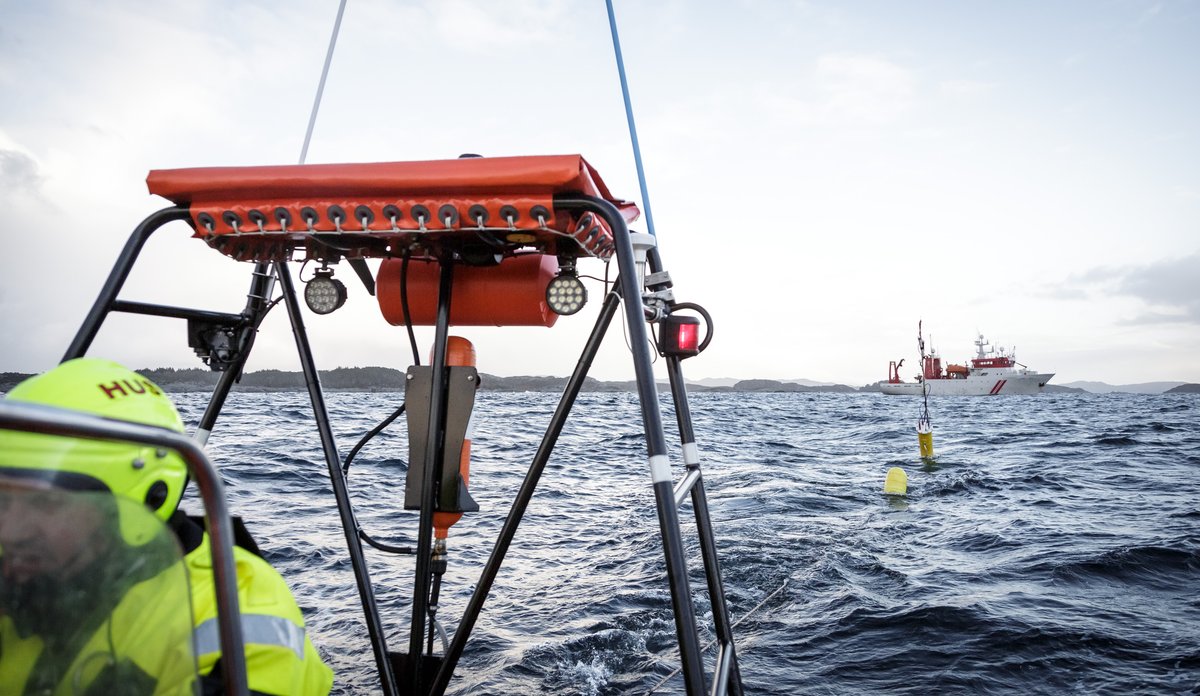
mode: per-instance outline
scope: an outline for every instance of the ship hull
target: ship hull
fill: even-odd
[[[1046,384],[1055,375],[1048,373],[990,371],[986,374],[972,374],[964,379],[931,379],[927,381],[930,395],[946,395],[977,396],[1023,394],[1036,394],[1041,392]],[[892,395],[923,395],[923,386],[921,382],[896,382],[880,381],[878,385],[882,393]]]

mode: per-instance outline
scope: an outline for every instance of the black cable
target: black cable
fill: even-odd
[[[352,461],[355,456],[367,442],[389,425],[405,411],[405,405],[401,404],[399,408],[389,416],[382,421],[364,436],[360,440],[351,450],[348,454],[343,465],[343,474],[347,475]]]
[[[475,228],[474,231],[477,237],[486,244],[494,248],[502,250],[507,250],[507,245],[496,237],[494,233],[488,232]]]
[[[405,325],[408,335],[413,357],[413,364],[418,367],[421,364],[411,317],[408,300],[407,283],[408,267],[411,256],[411,252],[406,250],[403,255],[400,280],[402,312]]]
[[[351,464],[354,458],[364,445],[405,412],[405,405],[401,404],[399,408],[362,437],[359,441],[349,452],[342,467],[343,475],[347,475]],[[410,554],[414,553],[411,547],[394,546],[383,542],[376,541],[359,526],[358,531],[359,538],[378,550],[395,554]]]
[[[433,655],[433,643],[435,634],[436,620],[440,589],[444,568],[442,572],[435,571],[432,575],[430,604],[429,603],[427,612],[430,620],[427,642],[427,654]]]
[[[361,527],[358,531],[359,538],[378,550],[389,553],[400,555],[411,555],[415,553],[412,548],[407,546],[403,547],[394,546],[381,542],[375,540],[368,535]]]
[[[420,366],[420,361],[408,302],[407,283],[408,267],[411,257],[411,251],[405,250],[402,260],[400,284],[402,312],[412,351],[414,364]],[[398,409],[376,426],[362,438],[348,454],[343,465],[343,474],[347,476],[351,464],[355,456],[367,442],[389,425],[406,410],[403,403]],[[396,554],[410,554],[414,553],[411,547],[394,546],[374,539],[360,526],[358,530],[358,537],[369,545],[381,551]]]
[[[922,386],[923,398],[924,402],[922,415],[918,418],[918,426],[924,426],[927,428],[931,429],[931,421],[928,406],[928,395],[929,391],[928,384],[923,381]]]
[[[341,234],[329,233],[316,233],[311,233],[306,237],[331,250],[345,254],[354,251],[354,247],[341,247],[322,237],[325,235],[333,235],[336,237],[341,237]]]

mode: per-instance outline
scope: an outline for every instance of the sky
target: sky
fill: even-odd
[[[679,300],[704,305],[715,319],[710,349],[683,364],[687,378],[803,378],[858,386],[886,378],[888,360],[907,359],[903,377],[913,377],[918,320],[944,358],[969,358],[978,332],[1058,382],[1200,381],[1200,4],[1197,0],[1016,2],[614,1],[659,247]],[[297,163],[337,10],[338,0],[182,0],[89,2],[0,0],[0,235],[7,253],[0,276],[0,371],[39,372],[59,361],[133,227],[167,202],[146,193],[145,178],[150,169]],[[604,3],[600,0],[349,0],[308,155],[308,163],[449,159],[466,152],[495,156],[580,153],[619,197],[642,202]],[[243,307],[251,267],[216,254],[176,222],[152,239],[122,298],[235,312]],[[456,329],[477,344],[480,371],[501,375],[569,375],[599,308],[600,285],[592,281],[590,307],[547,328]],[[375,302],[343,267],[351,298],[338,313],[305,317],[319,367],[382,365],[403,369],[412,361],[402,329],[385,324]],[[134,367],[198,367],[180,320],[113,317],[90,350]],[[280,307],[266,322],[246,369],[299,369],[286,315]],[[601,379],[632,379],[625,334],[615,323],[590,374]],[[580,272],[602,277],[603,263],[591,259]],[[433,332],[422,328],[417,336],[427,351]]]

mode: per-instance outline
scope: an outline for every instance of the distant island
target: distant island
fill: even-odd
[[[377,367],[341,368],[319,371],[322,387],[332,390],[385,391],[403,391],[405,383],[405,372],[393,368]],[[173,392],[212,391],[220,374],[202,369],[148,368],[136,370],[165,389]],[[763,379],[740,380],[728,386],[711,386],[689,383],[688,390],[710,392],[824,392],[853,393],[860,390],[845,385],[823,384],[814,386]],[[484,373],[480,377],[480,389],[489,391],[512,392],[561,392],[566,384],[568,377],[536,376],[501,377]],[[277,370],[264,370],[244,373],[238,384],[240,389],[258,391],[297,391],[306,389],[303,373]],[[587,377],[582,390],[596,392],[624,392],[636,390],[636,381],[603,381]],[[7,391],[31,374],[9,372],[0,374],[0,391]],[[664,382],[659,389],[667,388]]]
[[[788,381],[767,379],[689,381],[688,390],[694,392],[750,392],[767,393],[790,392],[864,393],[880,391],[875,383],[859,387],[802,380]],[[405,373],[398,369],[382,367],[359,367],[319,371],[322,386],[329,390],[400,391],[404,389]],[[137,371],[171,392],[210,391],[216,384],[219,374],[200,368],[148,368]],[[560,392],[565,387],[568,377],[536,376],[521,376],[509,377],[481,374],[480,389],[501,392]],[[1152,383],[1145,385],[1116,386],[1092,382],[1071,384],[1092,386],[1092,389],[1051,384],[1045,387],[1046,393],[1093,393],[1124,392],[1151,393],[1200,393],[1200,384],[1184,383]],[[305,389],[303,374],[299,372],[271,370],[244,373],[239,383],[238,389],[257,391],[295,391]],[[594,392],[624,392],[637,390],[635,381],[603,381],[588,377],[582,390]],[[25,373],[0,372],[0,391],[7,391],[30,375]],[[1138,388],[1152,385],[1153,389],[1138,392]],[[664,391],[668,386],[661,382],[659,389]]]

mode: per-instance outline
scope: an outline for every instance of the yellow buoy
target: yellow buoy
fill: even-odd
[[[904,470],[898,467],[893,467],[888,470],[885,481],[883,492],[889,495],[906,495],[907,489],[907,476]]]
[[[933,438],[931,425],[925,420],[919,422],[917,427],[920,455],[923,459],[928,459],[934,457]]]

